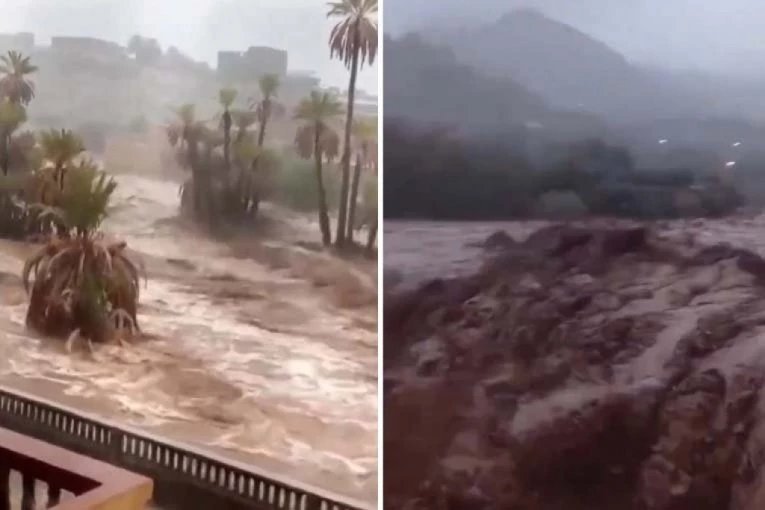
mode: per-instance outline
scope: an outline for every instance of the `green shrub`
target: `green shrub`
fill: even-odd
[[[273,197],[274,201],[296,210],[306,212],[312,212],[318,210],[318,199],[314,161],[300,159],[293,155],[284,157],[281,167],[274,177]],[[337,208],[340,184],[339,170],[336,164],[325,164],[323,170],[324,183],[327,196],[328,207],[331,211]]]

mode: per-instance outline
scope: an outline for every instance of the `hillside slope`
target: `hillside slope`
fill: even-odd
[[[386,118],[406,118],[424,124],[437,124],[457,127],[466,132],[506,132],[514,128],[541,124],[550,129],[557,128],[566,131],[576,131],[580,133],[599,133],[601,126],[597,119],[584,115],[551,109],[541,97],[508,77],[492,77],[458,61],[453,52],[447,48],[428,43],[415,34],[398,39],[385,38],[386,71],[384,75],[385,113]]]
[[[622,55],[603,43],[570,26],[552,19],[534,9],[514,9],[494,22],[476,27],[435,31],[431,34],[433,41],[449,44],[460,61],[474,66],[481,71],[499,77],[511,77],[521,85],[537,93],[553,106],[597,114],[619,121],[643,120],[657,114],[675,116],[698,111],[701,105],[678,88],[662,82],[650,71],[631,63]]]

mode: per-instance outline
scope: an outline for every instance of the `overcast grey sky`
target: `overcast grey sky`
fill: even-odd
[[[289,52],[289,66],[291,70],[313,70],[327,84],[346,88],[348,73],[340,62],[330,60],[326,42],[333,23],[326,19],[326,2],[322,0],[18,0],[1,0],[0,32],[31,31],[45,41],[53,35],[82,35],[109,39],[125,44],[130,36],[135,33],[158,38],[164,48],[172,44],[195,58],[213,62],[218,49],[243,50],[252,45],[265,45],[282,48]],[[359,86],[369,92],[377,93],[377,65],[364,68],[359,77]]]
[[[470,0],[385,0],[384,17],[386,32],[398,33],[440,20],[458,23],[464,20],[492,20],[516,6],[533,6],[557,19],[568,23],[605,42],[631,59],[678,68],[692,68],[710,70],[765,71],[765,38],[761,26],[765,18],[765,1],[761,0]]]

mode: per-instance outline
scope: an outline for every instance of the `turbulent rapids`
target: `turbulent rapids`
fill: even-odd
[[[385,508],[413,508],[562,510],[595,509],[674,510],[754,510],[764,502],[765,430],[763,426],[765,370],[765,263],[761,241],[765,216],[708,221],[696,220],[651,224],[587,221],[570,225],[509,224],[487,237],[499,225],[388,225],[385,261],[400,272],[390,276],[385,303]],[[422,248],[418,259],[410,248],[416,238]],[[441,276],[427,272],[441,259]],[[425,283],[406,282],[415,276]]]
[[[3,335],[0,383],[203,448],[331,490],[372,501],[376,493],[377,396],[376,279],[374,264],[353,265],[312,249],[307,242],[318,238],[317,227],[299,215],[278,209],[261,237],[215,242],[178,220],[177,183],[125,174],[119,178],[115,209],[105,226],[107,232],[125,240],[145,265],[149,277],[142,293],[139,315],[145,335],[127,348],[114,345],[97,346],[94,352],[65,353],[60,342],[41,340],[23,329],[26,298],[19,279],[23,259],[34,247],[4,240],[0,248],[0,304],[4,309],[0,323]]]

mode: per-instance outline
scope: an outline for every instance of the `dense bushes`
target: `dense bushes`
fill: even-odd
[[[457,140],[447,132],[435,130],[423,132],[406,125],[386,121],[384,133],[384,213],[387,218],[477,219],[493,217],[512,217],[526,215],[533,206],[532,193],[532,169],[529,164],[497,143],[487,147],[470,146]]]
[[[587,214],[649,218],[692,216],[698,214],[699,204],[704,215],[726,214],[742,202],[737,192],[704,169],[690,169],[651,171],[634,169],[633,156],[625,149],[595,140],[569,145],[553,161],[538,169],[523,156],[523,141],[496,137],[481,139],[459,137],[443,129],[422,130],[398,121],[386,121],[384,132],[385,179],[384,184],[385,216],[390,219],[423,218],[442,220],[468,220],[581,216],[583,205]],[[554,154],[556,149],[550,146],[545,152]]]

